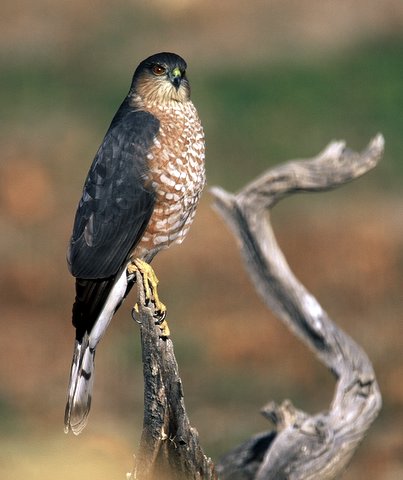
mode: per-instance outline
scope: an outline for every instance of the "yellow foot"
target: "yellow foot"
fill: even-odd
[[[170,336],[170,330],[167,322],[165,319],[160,323],[158,323],[158,325],[161,331],[161,335],[160,336],[164,338],[169,338]]]
[[[152,267],[143,260],[136,258],[131,261],[127,268],[128,273],[131,274],[138,271],[141,275],[143,280],[144,292],[146,302],[151,302],[155,305],[156,315],[158,318],[160,327],[163,332],[167,331],[168,334],[163,336],[169,336],[169,328],[165,320],[166,312],[166,307],[160,300],[158,294],[157,286],[159,282]],[[138,307],[136,304],[134,308],[138,312]]]

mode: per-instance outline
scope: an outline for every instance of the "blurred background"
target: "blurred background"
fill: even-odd
[[[333,139],[345,139],[350,147],[360,151],[379,130],[386,138],[386,153],[379,167],[361,179],[334,192],[299,196],[282,202],[272,214],[276,233],[292,268],[337,323],[362,345],[372,360],[383,395],[384,408],[353,459],[344,478],[403,479],[403,360],[402,356],[403,214],[401,187],[403,179],[403,3],[399,0],[304,0],[237,1],[180,0],[57,2],[46,0],[3,0],[0,19],[0,314],[0,477],[10,479],[42,479],[123,478],[130,469],[142,426],[143,388],[138,326],[130,318],[133,293],[116,316],[98,350],[94,400],[88,426],[79,438],[63,435],[63,416],[74,335],[70,315],[75,285],[66,268],[65,251],[85,175],[113,115],[128,89],[134,68],[144,57],[159,51],[175,51],[186,58],[193,96],[206,130],[208,183],[235,191],[269,167],[286,160],[314,156]],[[312,413],[327,408],[334,392],[334,379],[262,304],[244,272],[234,239],[211,207],[212,199],[207,190],[186,243],[162,254],[153,262],[161,283],[160,292],[169,309],[169,321],[185,391],[185,399],[191,422],[198,429],[205,452],[215,459],[252,434],[271,427],[258,411],[267,401],[291,398],[295,405]]]

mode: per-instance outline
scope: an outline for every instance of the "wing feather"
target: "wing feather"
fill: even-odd
[[[147,163],[147,154],[159,129],[159,121],[150,113],[133,109],[126,99],[115,116],[90,168],[83,190],[83,194],[78,206],[68,253],[68,263],[72,275],[81,279],[104,279],[115,275],[140,239],[147,225],[153,210],[155,199],[154,191],[147,183],[148,168]]]

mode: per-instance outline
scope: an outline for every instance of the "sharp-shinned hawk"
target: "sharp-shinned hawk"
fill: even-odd
[[[90,168],[76,214],[67,257],[70,271],[76,279],[76,296],[73,308],[73,325],[77,328],[65,416],[65,430],[78,434],[85,428],[90,407],[94,374],[95,349],[113,316],[134,283],[133,271],[137,270],[142,274],[148,294],[162,318],[165,314],[165,307],[159,300],[156,288],[157,281],[149,264],[157,253],[171,244],[182,242],[191,224],[205,181],[204,154],[204,133],[196,110],[190,99],[190,88],[186,73],[186,62],[174,53],[158,53],[141,62],[135,71],[129,92],[115,115]],[[163,334],[170,335],[165,323]]]

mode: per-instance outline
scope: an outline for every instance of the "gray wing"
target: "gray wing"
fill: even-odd
[[[159,121],[152,115],[146,112],[133,110],[126,100],[119,109],[98,151],[88,174],[76,215],[67,258],[70,270],[73,276],[83,279],[100,279],[114,276],[128,257],[133,248],[139,241],[147,225],[153,210],[155,199],[155,194],[151,187],[147,185],[147,154],[159,129]]]

